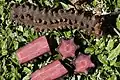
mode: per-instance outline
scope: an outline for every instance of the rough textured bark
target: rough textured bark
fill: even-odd
[[[33,73],[32,72],[31,79],[32,80],[55,80],[55,79],[60,77],[67,73],[68,72],[66,68],[63,66],[59,60],[57,60],[53,62],[42,68],[38,70]]]
[[[14,4],[12,7],[11,14],[11,19],[17,23],[33,26],[34,26],[34,28],[38,31],[51,29],[50,30],[61,28],[60,29],[64,28],[68,27],[66,28],[70,28],[73,27],[71,28],[85,29],[89,34],[91,33],[95,33],[96,31],[95,30],[97,29],[94,29],[97,23],[97,27],[99,23],[100,24],[101,24],[102,21],[101,16],[98,16],[91,13],[93,12],[87,11],[80,11],[73,9],[68,10],[60,9],[59,10],[53,9],[40,8],[36,6],[29,4],[30,5],[25,4],[21,4],[21,5]],[[102,27],[101,26],[101,25],[98,26]]]
[[[30,61],[31,59],[35,59],[34,58],[44,54],[45,53],[50,51],[50,50],[47,40],[45,36],[42,36],[36,39],[30,43],[21,48],[17,50],[17,55],[19,63],[24,63]]]

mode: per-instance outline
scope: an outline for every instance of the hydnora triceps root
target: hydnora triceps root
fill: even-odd
[[[19,24],[23,24],[27,26],[27,25],[31,26],[35,26],[33,27],[38,31],[45,30],[62,29],[67,28],[71,28],[72,26],[73,30],[75,28],[79,29],[83,29],[87,31],[89,33],[87,34],[94,33],[97,35],[99,35],[101,32],[101,26],[102,20],[101,16],[98,16],[91,13],[93,12],[87,11],[80,11],[73,9],[67,10],[63,9],[55,10],[57,9],[52,9],[42,8],[35,6],[31,4],[28,4],[30,5],[23,3],[25,4],[17,5],[19,4],[14,4],[11,9],[12,9],[11,12],[11,20],[12,20]]]

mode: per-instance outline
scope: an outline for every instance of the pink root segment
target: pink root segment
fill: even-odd
[[[74,57],[75,56],[75,52],[78,47],[79,46],[76,46],[75,42],[74,44],[74,39],[73,38],[69,40],[66,40],[62,39],[60,44],[57,49],[60,54],[61,54],[63,58],[61,59],[64,59],[68,57]]]
[[[44,54],[45,53],[50,51],[50,50],[47,40],[45,36],[42,36],[36,39],[30,43],[21,48],[17,50],[17,54],[18,60],[20,64],[23,63],[30,61],[31,59],[35,59],[34,58]]]
[[[75,61],[75,69],[76,67],[75,72],[80,73],[88,73],[88,70],[87,69],[92,67],[96,67],[95,66],[92,62],[90,58],[90,56],[82,54],[78,56]]]
[[[65,67],[61,64],[59,60],[57,60],[55,61],[40,69],[31,74],[31,80],[55,80],[55,79],[60,77],[67,73],[68,72]]]

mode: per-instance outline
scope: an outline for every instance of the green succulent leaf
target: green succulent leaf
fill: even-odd
[[[106,50],[111,51],[109,50],[113,49],[115,41],[112,39],[111,38],[108,42],[106,49]]]
[[[120,62],[117,62],[113,65],[116,67],[120,67]]]
[[[87,53],[92,53],[90,54],[94,53],[94,48],[93,47],[89,47],[87,48],[86,48],[84,52]]]
[[[117,58],[116,58],[112,60],[110,60],[110,66],[113,66],[116,62]]]
[[[18,43],[19,45],[18,41],[13,41],[15,51],[17,48],[18,50]]]
[[[116,25],[118,30],[120,30],[120,15],[119,15],[116,21]]]
[[[107,79],[109,80],[117,80],[117,76],[114,74],[109,78]]]
[[[69,6],[66,4],[62,2],[59,3],[66,9],[69,9]]]
[[[25,67],[24,66],[23,72],[27,73],[25,74],[31,73],[31,70],[29,68]]]
[[[97,56],[99,57],[98,58],[100,62],[106,65],[108,64],[107,58],[108,57],[102,54],[101,54]]]
[[[117,0],[117,7],[120,8],[120,0]]]
[[[117,57],[120,53],[120,44],[118,44],[118,46],[109,53],[111,54],[109,54],[107,59],[109,60],[113,60],[114,58],[118,58]]]

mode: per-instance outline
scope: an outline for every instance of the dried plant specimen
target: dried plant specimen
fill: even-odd
[[[66,40],[62,39],[61,42],[58,47],[57,50],[62,56],[62,59],[64,59],[68,57],[75,57],[75,52],[78,47],[74,42],[74,38],[73,38],[69,40]]]
[[[95,67],[95,66],[92,62],[90,58],[90,56],[84,54],[80,54],[76,59],[74,65],[75,63],[75,69],[76,67],[75,72],[80,73],[86,73],[87,75],[88,71],[88,68]]]
[[[36,39],[30,43],[21,48],[17,50],[17,54],[18,60],[20,64],[23,63],[30,61],[31,59],[35,59],[34,58],[44,54],[47,52],[51,52],[50,51],[49,45],[45,36],[42,36]]]
[[[19,5],[15,4],[12,6],[11,15],[11,20],[15,21],[16,23],[23,24],[31,26],[35,26],[33,27],[38,31],[51,29],[50,30],[61,28],[59,29],[67,28],[65,27],[69,28],[73,27],[72,28],[82,29],[86,30],[88,34],[98,32],[94,30],[97,30],[95,29],[94,29],[96,25],[100,24],[101,22],[102,24],[101,16],[98,16],[91,13],[93,12],[87,11],[80,11],[73,9],[68,10],[60,9],[59,10],[55,9],[40,8],[36,6],[29,4],[30,5],[26,4],[23,4]],[[101,30],[101,25],[99,25],[100,27]]]
[[[63,66],[59,60],[55,60],[57,61],[54,61],[46,66],[38,70],[31,74],[31,80],[55,80],[55,79],[60,77],[67,73],[68,72],[66,68]]]

